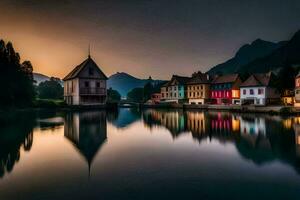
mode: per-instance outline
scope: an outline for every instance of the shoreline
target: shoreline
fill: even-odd
[[[97,110],[102,110],[104,109],[110,111],[116,110],[120,108],[128,108],[151,109],[173,109],[188,110],[211,111],[225,111],[237,113],[260,113],[282,115],[295,115],[300,114],[300,108],[296,108],[292,106],[275,105],[263,106],[256,106],[250,105],[246,106],[234,105],[201,105],[179,104],[157,104],[153,105],[147,104],[122,105],[115,104],[108,104],[104,105],[100,105],[78,106],[54,106],[48,107],[46,106],[22,108],[11,108],[0,110],[0,115],[4,113],[33,111],[45,110],[60,111],[74,111]]]

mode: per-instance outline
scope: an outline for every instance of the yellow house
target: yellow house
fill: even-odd
[[[187,93],[188,103],[191,104],[206,104],[209,99],[210,82],[209,81],[208,75],[199,72],[195,74],[194,74],[192,78],[187,82]]]

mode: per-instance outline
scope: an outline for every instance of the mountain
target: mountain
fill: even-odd
[[[144,87],[145,84],[150,81],[151,83],[156,84],[162,82],[159,80],[152,80],[151,77],[148,79],[139,79],[128,74],[123,72],[118,72],[118,73],[111,75],[108,80],[107,84],[107,88],[112,88],[120,93],[122,97],[126,97],[128,92],[134,88],[140,87]]]
[[[51,78],[47,76],[39,73],[33,73],[33,77],[36,82],[37,85],[40,83],[50,79]]]
[[[265,72],[289,65],[294,66],[300,66],[300,31],[296,32],[292,38],[282,46],[271,53],[265,57],[259,58],[249,63],[242,68],[247,69],[248,72],[254,73],[259,72]]]
[[[257,59],[262,58],[268,55],[285,45],[288,42],[281,42],[275,43],[258,39],[249,44],[246,44],[241,47],[237,52],[234,57],[225,62],[221,64],[219,64],[211,68],[208,72],[211,75],[222,73],[220,74],[226,74],[245,71],[246,69],[244,66],[256,60]]]
[[[50,80],[50,77],[47,76],[39,73],[33,73],[33,79],[37,82],[34,84],[38,85],[42,82],[49,80]],[[60,84],[63,85],[63,81],[61,80],[60,79]]]

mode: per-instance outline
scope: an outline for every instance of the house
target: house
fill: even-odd
[[[239,104],[240,100],[240,92],[239,87],[241,83],[241,80],[238,74],[227,74],[229,75],[224,75],[215,77],[212,82],[210,87],[210,91],[211,101],[214,104]]]
[[[198,72],[187,82],[187,93],[188,103],[191,104],[204,104],[208,102],[209,98],[209,92],[210,84],[208,75]]]
[[[173,75],[171,80],[165,84],[161,87],[161,98],[163,102],[169,102],[182,103],[186,101],[186,84],[190,79],[189,77],[185,77],[181,76]]]
[[[279,101],[280,97],[280,95],[276,88],[274,87],[274,83],[275,75],[271,72],[263,74],[254,74],[250,76],[247,80],[240,85],[241,103],[242,104],[264,105],[270,103]]]
[[[63,79],[64,83],[64,99],[68,105],[98,105],[105,104],[107,96],[106,83],[107,78],[105,74],[101,70],[89,55],[88,58],[79,65],[77,66]]]
[[[151,95],[151,99],[150,99],[152,103],[157,104],[160,102],[161,98],[161,93],[154,93]]]
[[[296,91],[289,89],[285,89],[281,95],[281,101],[282,101],[284,105],[288,106],[289,105],[294,105],[295,98],[295,94],[293,93]]]
[[[300,73],[296,76],[295,81],[295,102],[294,106],[296,107],[300,107]]]

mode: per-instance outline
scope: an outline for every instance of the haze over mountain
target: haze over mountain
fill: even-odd
[[[37,82],[34,84],[38,85],[42,82],[50,80],[50,77],[46,75],[39,73],[33,73],[33,79]],[[61,80],[60,79],[60,84],[63,85],[63,81]]]
[[[284,41],[276,43],[271,42],[258,39],[251,43],[243,46],[238,50],[235,56],[227,61],[212,68],[207,72],[212,75],[215,74],[241,73],[245,72],[252,73],[256,73],[260,72],[262,73],[282,67],[288,65],[300,65],[300,30],[288,41]]]
[[[50,77],[47,76],[40,73],[33,73],[33,77],[36,82],[36,85],[38,85],[42,82],[49,80],[50,80]]]
[[[126,97],[128,92],[134,88],[140,87],[144,87],[145,84],[149,82],[153,83],[154,84],[161,82],[161,80],[152,80],[152,78],[150,76],[149,79],[140,79],[132,76],[124,72],[118,72],[118,73],[111,75],[108,80],[107,84],[107,88],[112,88],[120,93],[122,97]]]

